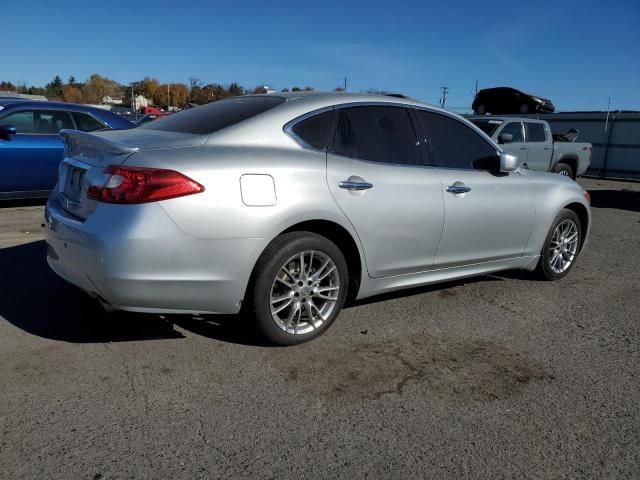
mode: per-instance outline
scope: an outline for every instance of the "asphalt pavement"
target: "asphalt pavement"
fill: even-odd
[[[350,478],[453,478],[640,478],[640,183],[584,179],[582,183],[592,194],[593,230],[588,244],[569,277],[554,283],[538,281],[526,273],[509,272],[373,298],[345,309],[331,329],[316,341],[296,347],[276,348],[263,345],[240,316],[158,316],[126,313],[106,314],[86,295],[56,277],[47,267],[41,229],[43,205],[10,204],[0,207],[0,479],[69,479]]]

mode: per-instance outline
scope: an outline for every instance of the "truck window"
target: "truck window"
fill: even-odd
[[[524,137],[523,130],[521,122],[508,122],[500,133],[501,134],[509,134],[513,135],[512,142],[524,142]]]
[[[527,131],[527,142],[545,142],[546,140],[544,124],[539,123],[525,122],[526,127]]]

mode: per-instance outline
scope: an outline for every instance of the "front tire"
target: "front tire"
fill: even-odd
[[[483,115],[488,112],[487,111],[486,106],[483,104],[481,104],[477,106],[475,110],[475,113],[479,115]]]
[[[574,265],[581,247],[582,234],[581,229],[582,227],[578,216],[574,211],[567,209],[563,209],[556,218],[550,229],[545,241],[537,268],[537,272],[541,278],[552,281],[560,279],[567,275]]]
[[[265,250],[255,266],[247,294],[247,309],[256,321],[259,330],[270,342],[280,345],[294,345],[315,339],[327,330],[337,317],[346,299],[348,283],[348,268],[343,254],[335,244],[325,237],[309,232],[293,232],[277,236]]]

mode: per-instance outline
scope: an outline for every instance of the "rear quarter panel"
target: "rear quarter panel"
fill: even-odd
[[[247,259],[251,269],[264,248],[280,233],[298,223],[311,220],[325,220],[334,222],[346,229],[357,242],[363,266],[365,265],[361,247],[354,229],[339,209],[330,193],[326,181],[326,154],[305,150],[295,146],[291,148],[244,147],[216,146],[208,144],[196,147],[136,153],[127,159],[126,165],[149,166],[178,170],[206,187],[203,193],[162,201],[161,205],[182,231],[190,238],[209,239],[259,238],[258,249]],[[269,175],[274,180],[276,201],[273,205],[249,206],[243,202],[241,187],[241,177],[248,174]]]

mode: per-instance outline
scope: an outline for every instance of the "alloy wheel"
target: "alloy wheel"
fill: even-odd
[[[322,252],[314,250],[309,250],[297,254],[285,262],[277,273],[270,290],[270,311],[273,319],[280,329],[290,334],[298,335],[308,333],[322,326],[331,315],[337,304],[340,294],[340,277],[335,263],[329,256]]]
[[[576,255],[579,239],[578,228],[575,222],[570,219],[564,219],[555,229],[549,247],[549,264],[553,272],[559,274],[565,272],[571,265]]]

